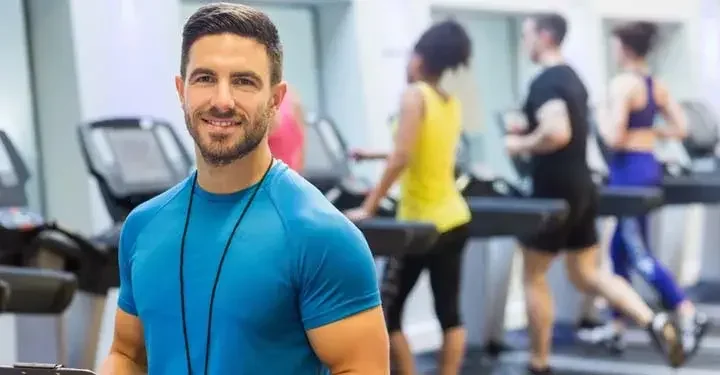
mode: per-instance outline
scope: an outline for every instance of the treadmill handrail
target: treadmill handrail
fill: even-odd
[[[663,197],[662,187],[636,186],[617,186],[607,185],[600,188],[600,194],[621,195],[627,197],[635,197],[639,198],[652,197]]]
[[[518,212],[537,211],[549,213],[568,210],[568,204],[565,200],[559,199],[529,198],[505,197],[468,197],[467,201],[471,210],[495,209],[501,209],[508,212]],[[514,203],[508,204],[509,200]]]
[[[8,300],[5,311],[13,313],[44,314],[58,314],[64,312],[72,301],[78,286],[77,280],[73,274],[66,272],[44,269],[6,266],[0,266],[0,279],[7,283],[12,294]]]

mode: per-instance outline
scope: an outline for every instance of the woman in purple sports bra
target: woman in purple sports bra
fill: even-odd
[[[660,186],[663,176],[663,168],[654,155],[655,144],[658,138],[685,138],[687,122],[682,109],[669,92],[665,84],[652,76],[647,59],[656,38],[657,26],[647,22],[633,22],[614,28],[613,39],[621,72],[612,79],[609,89],[609,105],[604,116],[599,119],[601,135],[606,145],[613,150],[613,158],[609,162],[610,177],[609,186]],[[655,258],[649,248],[646,217],[621,217],[618,222],[611,244],[611,257],[615,273],[629,280],[631,271],[637,272],[659,295],[664,308],[675,312],[687,358],[694,354],[707,329],[708,321],[706,316],[696,310],[694,305],[686,296],[666,267]],[[605,342],[613,352],[621,352],[624,348],[622,334],[624,327],[621,315],[613,310],[613,321],[604,326],[581,332],[581,339],[596,342]],[[667,125],[660,128],[655,126],[655,118],[659,114],[665,118]]]

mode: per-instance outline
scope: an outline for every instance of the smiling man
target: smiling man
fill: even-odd
[[[134,210],[125,222],[120,241],[119,260],[121,283],[114,338],[110,354],[100,373],[110,375],[150,373],[154,375],[205,374],[364,374],[389,374],[389,347],[372,256],[361,233],[314,188],[284,164],[273,160],[267,141],[268,128],[287,89],[282,79],[282,50],[276,28],[265,14],[247,6],[216,3],[202,7],[184,24],[181,69],[176,84],[189,131],[195,142],[197,169],[186,180]]]

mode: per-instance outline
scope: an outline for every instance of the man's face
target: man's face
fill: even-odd
[[[253,39],[228,33],[224,34],[205,36],[197,40],[190,49],[185,78],[176,77],[176,85],[185,115],[186,125],[203,159],[209,164],[218,166],[228,164],[243,157],[254,150],[261,142],[266,141],[265,137],[278,106],[285,94],[286,84],[270,85],[270,64],[266,48]]]
[[[535,21],[532,19],[526,19],[523,23],[522,29],[522,33],[523,45],[525,50],[530,58],[532,62],[537,63],[539,60],[541,49],[541,43],[538,31],[536,25]]]

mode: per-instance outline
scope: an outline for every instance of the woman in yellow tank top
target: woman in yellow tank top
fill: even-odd
[[[467,203],[456,187],[454,174],[457,148],[461,133],[460,102],[439,87],[439,81],[445,71],[468,64],[470,56],[470,40],[464,29],[457,22],[447,21],[434,25],[423,34],[415,46],[408,68],[408,87],[403,94],[393,150],[389,155],[358,152],[355,156],[359,158],[387,157],[386,167],[380,182],[367,198],[361,207],[345,213],[353,220],[361,220],[374,214],[381,200],[396,180],[400,181],[401,191],[397,215],[398,220],[430,222],[436,226],[441,235],[427,255],[406,256],[401,259],[389,259],[383,274],[383,306],[390,335],[394,362],[402,375],[412,375],[416,373],[411,351],[401,329],[402,312],[406,300],[424,268],[429,270],[436,314],[444,333],[443,347],[439,361],[441,375],[454,375],[459,373],[464,352],[465,334],[460,316],[459,299],[461,266],[464,248],[468,238],[468,223],[471,218]]]

